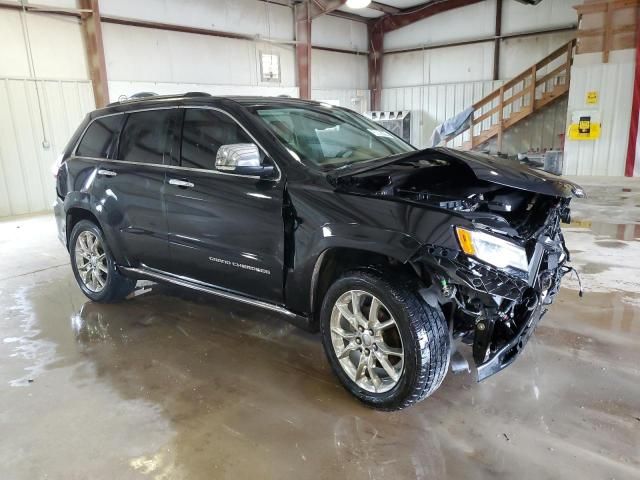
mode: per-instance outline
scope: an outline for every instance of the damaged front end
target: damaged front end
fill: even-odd
[[[473,359],[477,369],[478,382],[510,365],[524,347],[539,321],[543,316],[559,291],[561,278],[572,269],[566,265],[570,258],[560,227],[562,212],[568,212],[567,200],[561,199],[556,206],[550,208],[548,216],[542,226],[527,237],[520,237],[518,244],[523,247],[528,262],[519,268],[511,266],[494,266],[467,253],[461,245],[461,250],[450,249],[434,245],[426,245],[415,260],[413,264],[422,270],[421,277],[432,279],[431,287],[424,292],[425,299],[429,302],[437,301],[449,317],[453,337],[472,346]],[[476,226],[485,232],[480,223]]]
[[[410,263],[428,287],[422,293],[426,301],[441,308],[449,320],[452,337],[472,347],[479,382],[511,364],[522,350],[559,290],[562,277],[573,269],[567,265],[570,259],[560,227],[561,222],[570,223],[569,203],[572,196],[583,196],[582,190],[577,185],[490,157],[444,149],[429,149],[376,168],[363,169],[342,182],[341,188],[356,194],[380,196],[451,212],[450,234],[454,241],[442,242],[442,234],[435,241],[427,241]]]

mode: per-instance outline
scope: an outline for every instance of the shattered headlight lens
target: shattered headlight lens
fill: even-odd
[[[524,271],[528,271],[528,263],[525,249],[515,244],[484,232],[472,230],[468,230],[460,227],[456,227],[456,232],[459,243],[463,251],[468,255],[473,256],[498,268],[503,268],[510,266]]]

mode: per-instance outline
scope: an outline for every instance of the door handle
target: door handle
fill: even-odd
[[[169,179],[169,184],[184,188],[190,188],[194,187],[194,183],[188,181],[176,179]]]
[[[117,172],[110,170],[103,169],[99,169],[97,173],[98,173],[98,175],[113,177],[117,176]]]

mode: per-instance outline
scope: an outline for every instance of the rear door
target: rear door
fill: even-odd
[[[256,142],[238,122],[225,112],[210,108],[185,108],[181,145],[180,166],[168,170],[166,200],[169,232],[169,247],[173,263],[172,272],[218,287],[277,303],[282,301],[284,237],[282,210],[283,202],[283,181],[279,179],[268,179],[232,174],[216,170],[215,165],[216,154],[221,145]],[[263,162],[272,162],[263,150]]]
[[[118,247],[126,263],[136,266],[143,265],[160,269],[166,269],[170,266],[167,236],[167,227],[163,196],[165,180],[165,170],[164,165],[169,163],[173,144],[172,138],[176,127],[175,123],[178,110],[165,108],[129,113],[125,115],[115,158],[99,163],[93,189],[97,196],[97,208],[101,210],[103,219],[117,239]]]

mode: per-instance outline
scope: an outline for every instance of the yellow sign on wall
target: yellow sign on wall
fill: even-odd
[[[586,97],[586,103],[589,104],[597,104],[598,102],[598,92],[596,91],[588,91]]]
[[[571,113],[571,122],[568,129],[567,135],[570,140],[597,140],[601,135],[600,111],[593,109],[589,110],[576,110]]]
[[[568,133],[571,140],[595,140],[599,138],[601,133],[600,123],[591,121],[590,117],[581,117],[578,123],[574,123],[570,124]]]

